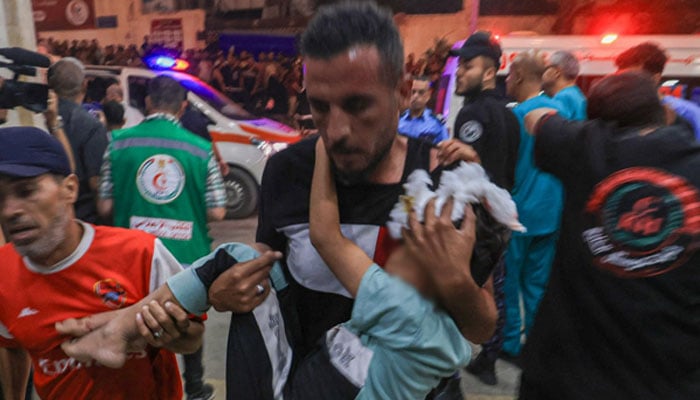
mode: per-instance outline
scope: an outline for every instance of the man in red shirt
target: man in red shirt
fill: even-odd
[[[0,221],[7,234],[8,243],[0,248],[0,256],[4,278],[0,287],[0,343],[6,356],[0,362],[1,382],[5,398],[22,398],[31,361],[35,371],[34,382],[41,399],[182,399],[182,389],[175,356],[171,351],[191,352],[201,345],[202,323],[188,323],[176,340],[168,340],[168,350],[155,346],[149,346],[129,354],[128,359],[122,369],[110,369],[91,362],[82,363],[66,355],[59,345],[67,339],[55,330],[56,322],[115,310],[137,303],[164,283],[167,278],[181,270],[181,266],[157,238],[144,232],[91,225],[75,219],[73,207],[78,191],[77,177],[72,173],[65,151],[57,140],[39,129],[30,127],[0,128]],[[141,318],[149,323],[154,314],[145,309]],[[165,333],[158,328],[152,335],[160,337]]]

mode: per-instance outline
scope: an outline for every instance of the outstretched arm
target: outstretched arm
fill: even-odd
[[[372,260],[366,255],[362,249],[350,240],[344,237],[340,229],[340,223],[337,194],[328,156],[323,144],[323,140],[319,138],[316,145],[316,154],[313,179],[311,187],[309,218],[311,242],[327,265],[352,296],[356,295],[363,276],[372,264]]]
[[[156,347],[164,347],[177,353],[190,353],[196,351],[201,345],[204,328],[203,323],[190,320],[187,313],[177,303],[167,284],[164,284],[139,302],[124,309],[90,316],[80,319],[70,319],[56,323],[56,328],[59,333],[80,338],[62,343],[62,348],[66,354],[80,361],[95,360],[108,367],[120,368],[126,360],[127,352],[145,346],[145,342]]]

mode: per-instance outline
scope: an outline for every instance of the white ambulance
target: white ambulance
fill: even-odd
[[[141,68],[98,66],[86,66],[86,75],[90,81],[98,77],[118,80],[124,92],[126,107],[135,117],[137,124],[145,114],[145,99],[149,80],[160,74],[167,75],[178,81],[188,92],[188,100],[195,110],[203,115],[209,122],[209,132],[222,158],[230,166],[230,173],[223,178],[227,194],[227,218],[245,218],[254,213],[257,207],[259,188],[264,167],[270,155],[302,139],[298,131],[277,121],[252,115],[212,87],[193,76],[180,72],[163,70],[157,71]]]
[[[620,36],[612,34],[601,36],[558,36],[512,35],[499,38],[503,52],[499,73],[498,86],[505,93],[504,81],[512,62],[518,53],[532,49],[537,49],[547,54],[560,50],[567,50],[576,55],[580,61],[581,69],[578,84],[585,93],[595,81],[605,75],[617,71],[613,61],[622,51],[645,42],[654,42],[666,50],[669,58],[664,71],[660,90],[664,93],[691,100],[700,104],[700,35],[676,35]],[[440,111],[446,119],[448,128],[452,129],[456,115],[462,104],[464,98],[454,95],[455,77],[458,61],[456,57],[451,57],[447,62],[440,82],[436,109]],[[458,41],[453,48],[460,48],[464,41]]]

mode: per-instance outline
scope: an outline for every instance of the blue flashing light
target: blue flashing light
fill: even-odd
[[[190,64],[186,60],[177,58],[170,56],[160,54],[162,55],[153,55],[145,58],[145,62],[148,68],[155,70],[166,70],[181,71],[185,71],[189,68]]]
[[[152,57],[148,59],[148,63],[151,68],[158,69],[170,69],[175,65],[177,60],[175,58],[166,56],[159,55],[159,56]]]

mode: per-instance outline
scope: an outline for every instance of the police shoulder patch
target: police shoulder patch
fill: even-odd
[[[474,120],[470,120],[461,125],[458,135],[460,140],[466,143],[472,143],[480,139],[483,133],[483,128],[482,124],[478,121]]]

